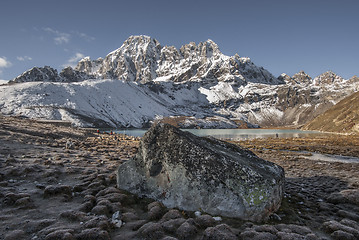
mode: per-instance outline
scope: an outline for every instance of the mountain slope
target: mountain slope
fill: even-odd
[[[345,98],[341,101],[332,107],[324,113],[318,116],[312,121],[306,124],[302,129],[311,130],[316,130],[329,132],[350,133],[354,132],[359,133],[359,92],[357,92]]]
[[[357,77],[346,80],[332,72],[327,72],[313,79],[303,71],[291,76],[283,74],[277,78],[261,67],[256,66],[249,58],[234,56],[227,56],[221,53],[217,44],[210,40],[198,44],[192,43],[187,44],[178,49],[172,46],[163,46],[156,40],[147,36],[131,36],[120,47],[103,58],[92,60],[88,57],[79,61],[75,69],[68,67],[59,72],[51,67],[35,67],[22,74],[6,85],[0,86],[0,112],[4,114],[15,114],[30,117],[70,120],[77,126],[143,127],[156,118],[175,116],[187,116],[187,125],[193,126],[198,124],[202,127],[236,127],[235,122],[249,123],[249,126],[257,125],[266,126],[301,125],[322,113],[345,97],[359,90],[359,81]]]

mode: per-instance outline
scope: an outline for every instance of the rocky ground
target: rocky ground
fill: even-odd
[[[115,171],[118,165],[130,158],[136,152],[139,139],[119,135],[99,134],[90,129],[76,129],[52,123],[40,123],[32,120],[0,116],[0,239],[169,239],[332,239],[359,239],[359,163],[345,163],[316,161],[305,159],[299,150],[358,156],[359,136],[338,136],[332,137],[304,139],[272,139],[238,142],[237,144],[248,147],[261,157],[281,165],[286,170],[286,192],[280,210],[265,223],[244,222],[237,219],[221,218],[198,212],[186,212],[175,209],[167,209],[159,203],[149,199],[141,199],[116,188],[116,178]]]

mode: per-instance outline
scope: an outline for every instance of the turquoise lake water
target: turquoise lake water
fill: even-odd
[[[294,129],[183,129],[184,131],[188,131],[198,136],[210,136],[221,139],[242,140],[257,138],[276,137],[284,138],[299,137],[303,137],[317,135],[322,135],[324,134],[316,131],[305,131]],[[131,136],[140,137],[148,130],[146,129],[129,129],[125,130],[115,130],[112,132],[126,134]]]

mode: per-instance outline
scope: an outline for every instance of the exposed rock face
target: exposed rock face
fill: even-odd
[[[193,42],[183,46],[178,50],[173,46],[161,46],[159,42],[155,39],[150,37],[141,35],[142,36],[132,36],[127,39],[120,48],[108,54],[103,60],[99,59],[92,61],[87,57],[81,60],[78,64],[75,69],[100,78],[107,78],[146,83],[160,77],[165,77],[175,82],[206,80],[231,81],[235,81],[241,84],[248,82],[255,82],[271,84],[278,84],[283,83],[266,70],[253,64],[249,58],[241,57],[237,55],[230,57],[223,55],[220,51],[218,45],[211,40],[201,42],[197,45]]]
[[[293,75],[292,78],[296,83],[305,83],[307,84],[311,82],[312,80],[312,78],[302,70],[301,71]]]
[[[59,76],[57,70],[47,66],[44,67],[35,67],[25,72],[19,76],[9,82],[12,83],[31,82],[37,81],[52,82],[61,82],[62,80]]]
[[[118,170],[117,179],[118,187],[138,195],[152,198],[158,200],[168,207],[176,207],[189,211],[201,210],[210,214],[232,217],[255,221],[262,221],[279,208],[283,194],[284,170],[279,166],[259,158],[251,152],[234,145],[211,138],[200,138],[188,132],[183,132],[173,126],[162,123],[157,123],[151,127],[149,131],[143,136],[137,156],[121,165]]]
[[[86,74],[85,72],[81,72],[73,69],[71,67],[67,67],[62,70],[59,75],[63,80],[63,81],[70,82],[77,82],[82,81],[85,79],[94,79],[95,77],[91,75]]]
[[[85,79],[94,79],[95,77],[84,72],[82,72],[75,70],[70,67],[68,67],[64,68],[58,75],[58,71],[48,66],[44,66],[46,67],[35,67],[25,72],[19,76],[14,79],[10,81],[10,83],[33,82],[77,82],[82,81]]]
[[[332,71],[328,71],[324,73],[323,73],[315,78],[313,80],[314,85],[327,85],[335,83],[339,83],[344,81],[344,79],[333,72]]]

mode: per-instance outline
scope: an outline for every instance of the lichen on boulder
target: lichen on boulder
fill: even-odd
[[[229,143],[212,138],[199,137],[187,132],[182,131],[170,125],[162,123],[156,123],[146,132],[141,141],[137,155],[133,158],[119,166],[117,174],[117,186],[141,197],[149,197],[161,202],[167,207],[193,211],[199,210],[214,215],[240,218],[244,220],[262,221],[268,218],[270,214],[277,210],[280,206],[283,194],[284,178],[284,170],[279,166],[258,157],[250,151]]]

